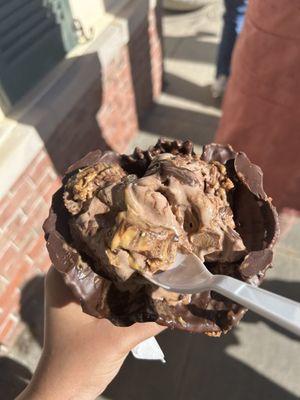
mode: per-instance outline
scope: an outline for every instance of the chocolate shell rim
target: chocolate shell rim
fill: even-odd
[[[251,162],[244,152],[235,152],[230,144],[225,145],[214,143],[203,146],[203,152],[201,158],[206,161],[218,161],[224,164],[231,160],[234,160],[234,167],[236,174],[239,179],[257,199],[262,201],[270,207],[274,221],[274,234],[270,243],[270,248],[273,248],[280,234],[279,219],[278,214],[275,207],[272,203],[272,199],[265,193],[263,186],[263,174],[261,168],[255,164]],[[244,161],[243,165],[238,161]],[[214,151],[216,151],[217,155],[214,155]],[[246,169],[245,166],[245,161],[246,163]]]

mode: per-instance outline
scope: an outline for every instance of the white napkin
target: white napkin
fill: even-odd
[[[164,356],[164,354],[161,349],[158,343],[154,337],[152,337],[147,339],[135,347],[132,351],[133,356],[138,359],[149,360],[158,360],[164,363],[166,362]]]

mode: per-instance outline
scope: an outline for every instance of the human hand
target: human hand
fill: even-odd
[[[154,323],[137,323],[129,327],[117,327],[105,319],[97,319],[82,312],[80,304],[76,302],[70,290],[64,283],[59,273],[52,266],[46,276],[45,289],[45,336],[43,352],[37,368],[29,385],[16,400],[62,400],[93,400],[102,393],[118,372],[130,350],[142,341],[163,331],[166,328]]]

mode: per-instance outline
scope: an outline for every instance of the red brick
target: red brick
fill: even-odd
[[[51,262],[47,253],[43,254],[41,254],[34,262],[34,266],[40,270],[42,272],[47,272],[51,264]]]
[[[26,282],[32,278],[30,277],[33,277],[38,275],[42,275],[43,273],[42,269],[35,263],[33,267],[32,266],[32,270],[29,278],[28,275],[25,280],[24,278],[24,285],[26,285]]]
[[[20,233],[14,240],[14,244],[19,248],[23,255],[24,254],[28,251],[28,250],[32,248],[38,236],[37,232],[36,231],[32,225],[32,221],[28,221],[28,222],[22,229]]]
[[[7,279],[0,275],[0,296],[4,293],[7,287],[7,285],[10,283],[7,280]]]
[[[7,205],[0,215],[0,225],[2,229],[4,229],[9,221],[11,220],[18,209],[18,204],[14,202],[10,201],[7,204]]]
[[[2,325],[9,314],[18,309],[19,306],[20,294],[18,290],[15,289],[11,292],[4,292],[7,294],[1,296],[0,306],[3,311],[1,315],[0,316],[0,326]]]
[[[21,176],[13,187],[12,192],[11,190],[12,196],[10,202],[21,207],[26,201],[26,200],[31,194],[35,189],[35,185],[33,183],[27,175],[27,171],[24,172],[26,173]]]
[[[32,267],[27,261],[23,259],[24,260],[20,260],[18,264],[19,268],[15,271],[14,275],[11,280],[7,286],[5,291],[1,294],[0,299],[0,307],[1,307],[6,304],[5,303],[6,299],[9,299],[11,295],[12,297],[14,294],[15,290],[19,288],[26,278],[28,276],[29,276],[32,271]]]
[[[39,200],[37,192],[37,190],[33,190],[27,197],[22,205],[22,207],[21,208],[26,215],[29,215],[36,205],[36,204]]]
[[[20,258],[17,258],[17,259],[11,262],[1,273],[3,277],[9,281],[14,277],[19,268]]]
[[[17,249],[11,243],[5,252],[0,259],[0,272],[3,273],[7,267],[19,257],[19,253]]]
[[[36,217],[39,213],[40,215],[41,210],[46,210],[47,208],[46,204],[43,197],[40,195],[38,195],[33,207],[28,215],[29,220],[32,221],[32,222],[34,226],[34,221],[38,219]]]
[[[32,228],[25,233],[22,238],[22,235],[16,242],[18,246],[22,252],[27,253],[28,250],[31,249],[36,240],[38,236],[37,232]]]
[[[45,254],[46,252],[45,240],[43,235],[41,235],[34,243],[34,244],[27,254],[32,260],[36,260],[37,258],[41,256],[41,254]]]
[[[28,219],[26,215],[24,214],[22,210],[19,209],[13,214],[12,219],[9,220],[4,228],[4,233],[9,240],[14,241],[14,240],[19,234],[22,228],[25,224]]]
[[[13,232],[8,232],[8,234],[11,238],[13,242],[19,249],[23,251],[25,247],[26,245],[27,247],[30,242],[30,240],[34,240],[37,236],[35,229],[35,224],[40,223],[41,225],[42,221],[37,221],[35,217],[34,219],[34,214],[29,215],[25,223],[17,227],[17,229]]]
[[[29,172],[29,175],[33,182],[37,185],[40,183],[41,179],[43,179],[46,169],[50,166],[52,169],[52,164],[50,160],[48,155],[44,154],[43,155],[43,156],[36,166]]]
[[[53,178],[51,178],[49,174],[48,174],[44,176],[43,181],[42,179],[38,187],[38,191],[41,196],[42,196],[48,191],[51,186],[53,182]]]
[[[10,200],[11,196],[9,192],[0,200],[0,215],[2,214],[3,210],[7,207],[10,202]]]
[[[0,325],[0,343],[5,344],[6,344],[7,340],[9,340],[9,339],[13,333],[17,325],[17,322],[19,321],[10,318],[9,317],[1,327]]]
[[[36,156],[32,162],[31,163],[28,169],[28,174],[32,174],[35,170],[38,164],[40,164],[48,155],[44,148],[36,155]]]
[[[16,340],[22,332],[24,329],[25,325],[22,321],[18,321],[14,319],[12,320],[15,321],[16,325],[11,327],[10,331],[9,332],[3,340],[2,344],[6,346],[9,350],[13,346]]]
[[[43,272],[47,273],[47,272],[51,265],[51,261],[50,261],[49,257],[47,257],[40,266],[40,268],[42,271]]]
[[[41,272],[47,271],[51,263],[48,254],[47,249],[46,251],[45,241],[43,237],[40,237],[40,238],[36,243],[35,245],[28,254],[28,256],[32,259],[34,268],[38,268]]]
[[[2,234],[0,236],[0,257],[3,256],[3,255],[6,251],[10,245],[10,240],[6,235]]]

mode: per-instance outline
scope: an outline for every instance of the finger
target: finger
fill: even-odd
[[[125,334],[126,340],[125,345],[127,350],[129,351],[130,350],[138,344],[147,339],[153,336],[157,335],[166,329],[167,329],[167,327],[156,324],[158,323],[153,322],[150,322],[146,323],[137,323],[133,325],[130,327],[126,328],[126,336]]]
[[[45,280],[45,287],[46,299],[47,305],[56,308],[60,308],[67,304],[71,302],[75,302],[76,300],[74,296],[71,291],[64,282],[63,278],[59,272],[52,266],[48,270]]]

